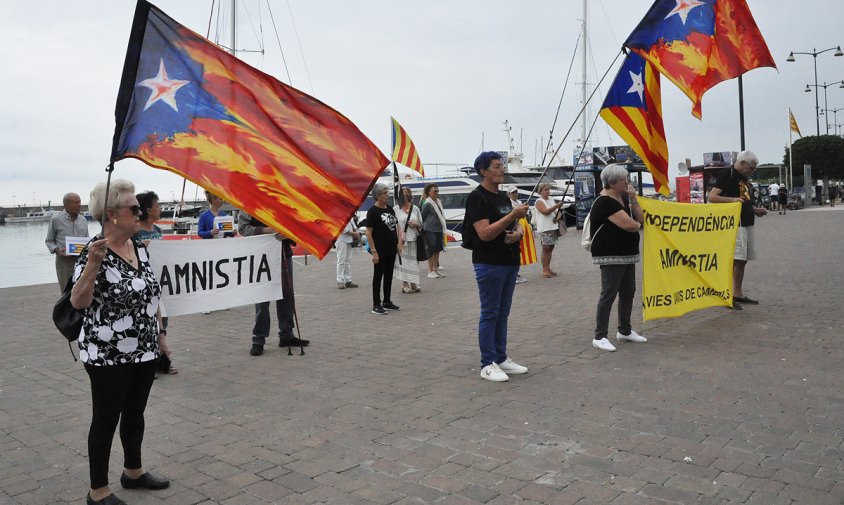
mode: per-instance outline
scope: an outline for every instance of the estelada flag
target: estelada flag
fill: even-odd
[[[648,60],[664,75],[678,86],[693,102],[692,115],[701,118],[701,100],[704,93],[722,81],[731,79],[757,67],[776,67],[765,42],[752,16],[745,0],[656,0],[646,15],[626,41],[624,45]]]
[[[652,175],[655,190],[666,196],[670,193],[668,177],[668,150],[664,131],[661,104],[661,90],[659,74],[650,63],[634,53],[627,56],[606,97],[599,114],[640,157]]]
[[[795,118],[791,110],[789,108],[789,115],[790,129],[791,131],[797,133],[802,139],[802,136]]]
[[[270,226],[322,258],[365,197],[367,193],[389,161],[353,123],[331,107],[247,65],[199,35],[182,26],[147,1],[138,0],[115,111],[116,122],[111,161],[132,157],[185,177]]]
[[[418,154],[416,147],[406,132],[396,120],[391,117],[392,140],[392,160],[399,163],[419,173],[424,177],[424,169]]]

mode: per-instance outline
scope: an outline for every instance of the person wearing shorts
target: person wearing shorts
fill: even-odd
[[[754,207],[751,192],[751,187],[748,178],[755,170],[759,160],[756,155],[750,151],[742,151],[738,156],[733,167],[725,171],[717,178],[713,188],[710,192],[708,201],[712,203],[741,203],[740,226],[736,240],[733,271],[733,310],[742,310],[742,304],[757,305],[759,302],[744,295],[742,287],[746,264],[755,258],[754,235],[753,228],[756,216],[763,216],[768,212],[762,207]]]

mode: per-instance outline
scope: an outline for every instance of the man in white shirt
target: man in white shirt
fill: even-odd
[[[779,184],[775,183],[770,184],[768,188],[769,202],[769,210],[773,211],[778,207],[777,203],[778,199]]]

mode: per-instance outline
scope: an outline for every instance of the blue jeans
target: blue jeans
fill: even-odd
[[[507,359],[507,325],[519,266],[513,266],[482,264],[473,264],[478,287],[480,302],[480,314],[478,332],[479,347],[481,354],[481,367],[496,363],[501,363]]]

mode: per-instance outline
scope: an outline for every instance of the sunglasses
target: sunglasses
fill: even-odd
[[[133,214],[139,214],[141,210],[141,209],[140,205],[131,205],[133,206],[126,207],[124,208],[128,208],[131,212]]]

